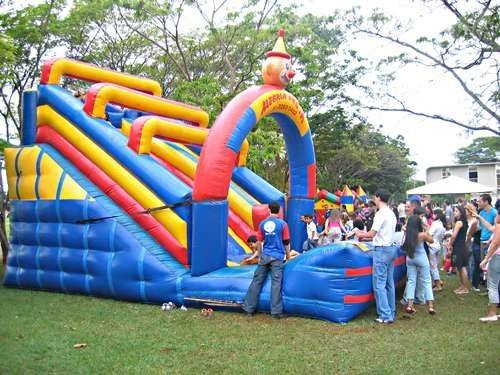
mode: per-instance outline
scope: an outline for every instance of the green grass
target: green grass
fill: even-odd
[[[410,317],[400,311],[396,323],[389,326],[379,326],[373,323],[374,309],[368,311],[351,323],[342,325],[302,318],[290,318],[278,322],[263,313],[250,318],[241,314],[217,311],[212,318],[202,318],[197,310],[162,312],[159,307],[73,295],[34,291],[0,288],[0,374],[56,373],[238,373],[308,373],[384,374],[401,373],[430,374],[449,373],[472,374],[498,374],[500,369],[500,324],[481,324],[477,319],[485,313],[487,298],[476,295],[456,296],[450,291],[457,285],[456,277],[446,278],[446,290],[437,296],[437,316],[429,316],[421,306],[415,315]],[[85,349],[74,349],[73,344],[86,343]]]

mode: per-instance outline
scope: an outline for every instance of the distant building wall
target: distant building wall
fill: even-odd
[[[426,182],[427,184],[438,181],[450,175],[465,179],[495,188],[496,186],[496,196],[500,198],[500,163],[482,164],[458,165],[438,166],[428,168],[426,174]]]

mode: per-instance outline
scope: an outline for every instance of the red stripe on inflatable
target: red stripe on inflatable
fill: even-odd
[[[374,301],[374,297],[373,293],[369,293],[371,294],[359,295],[345,295],[344,298],[344,304],[353,304],[364,303]]]
[[[371,275],[372,273],[372,266],[366,266],[368,267],[352,268],[346,268],[344,272],[345,276],[364,276]]]
[[[144,210],[144,208],[132,198],[116,183],[100,169],[88,159],[77,149],[59,134],[51,128],[47,126],[38,127],[36,143],[45,143],[50,145],[56,149],[97,186],[110,198],[126,212],[130,214]],[[183,247],[169,232],[150,215],[134,215],[133,219],[157,241],[162,246],[183,265],[188,265],[187,254],[187,249]]]
[[[91,86],[86,95],[83,109],[85,113],[89,115],[90,116],[92,116],[92,114],[95,103],[96,98],[98,93],[100,89],[108,85],[109,84],[103,83],[98,83]]]
[[[236,235],[246,242],[249,236],[257,234],[252,228],[251,228],[231,209],[229,209],[228,218],[230,228],[236,233]],[[151,156],[161,165],[165,167],[184,183],[188,186],[192,188],[193,186],[193,181],[190,177],[186,175],[176,168],[169,163],[152,154]]]
[[[42,71],[41,75],[40,84],[46,84],[49,80],[51,70],[53,65],[59,58],[53,58],[45,61],[44,62],[42,67]]]
[[[131,148],[134,152],[138,153],[140,149],[140,142],[144,126],[145,126],[145,121],[142,121],[138,123],[134,122],[134,123],[130,128],[130,132],[129,136],[128,147]]]
[[[406,264],[406,256],[402,255],[404,256],[401,256],[395,259],[394,264],[394,266],[398,266],[401,265]]]
[[[326,199],[328,195],[328,191],[324,189],[322,189],[317,195],[319,199]]]
[[[210,135],[207,139],[200,155],[200,159],[195,178],[196,183],[193,189],[193,201],[218,200],[224,200],[227,196],[232,172],[234,165],[236,165],[238,153],[228,148],[227,143],[234,131],[240,118],[256,99],[268,92],[278,88],[270,85],[263,85],[248,90],[240,94],[228,104],[216,120],[210,131]]]
[[[314,198],[314,197],[316,193],[316,164],[314,163],[315,164],[310,164],[307,168],[307,176],[308,182],[307,180],[308,186],[308,198]]]

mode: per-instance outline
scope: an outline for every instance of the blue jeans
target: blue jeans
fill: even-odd
[[[481,254],[480,245],[478,244],[474,244],[473,242],[472,247],[472,254],[471,281],[472,285],[474,288],[478,288],[480,283],[481,271],[479,266],[482,258],[481,259]]]
[[[432,279],[433,281],[437,281],[440,280],[439,267],[439,263],[440,249],[436,249],[431,247],[429,253],[430,270]],[[416,295],[420,297],[421,293]]]
[[[252,281],[247,292],[243,308],[247,313],[252,313],[256,310],[258,303],[261,290],[264,283],[270,270],[271,273],[271,314],[273,315],[282,313],[283,309],[281,291],[282,286],[283,264],[283,259],[278,259],[261,254],[258,266],[256,270]]]
[[[302,251],[308,251],[312,249],[317,247],[318,245],[318,240],[312,240],[308,238],[304,241],[304,242],[302,246]]]
[[[487,285],[489,301],[490,304],[498,304],[500,301],[500,290],[499,292],[500,284],[500,255],[493,255],[489,262],[488,266],[487,279]]]
[[[377,312],[380,319],[391,321],[395,320],[396,311],[394,277],[394,263],[397,253],[397,248],[394,246],[376,246],[373,255],[373,288],[375,297]]]
[[[425,252],[415,252],[414,258],[406,257],[407,271],[407,283],[405,291],[405,298],[408,300],[415,300],[415,293],[417,282],[422,287],[424,302],[435,300],[433,295],[429,261]]]

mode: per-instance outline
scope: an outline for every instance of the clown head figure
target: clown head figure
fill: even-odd
[[[266,53],[266,59],[263,64],[262,71],[262,77],[265,84],[277,86],[284,89],[293,77],[294,77],[295,73],[292,69],[291,64],[291,57],[286,50],[284,43],[284,37],[285,31],[280,28],[278,35],[278,39],[275,44],[273,50]]]

